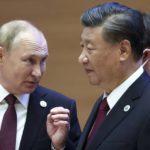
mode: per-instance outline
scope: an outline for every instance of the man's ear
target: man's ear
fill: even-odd
[[[5,51],[3,47],[0,46],[0,63],[2,63],[3,62],[4,52]]]
[[[130,41],[126,40],[122,40],[120,43],[120,50],[119,48],[120,52],[120,61],[123,61],[128,59],[131,54],[132,49],[131,46]]]
[[[143,61],[144,62],[149,59],[150,59],[150,48],[146,48],[143,52],[142,62]]]

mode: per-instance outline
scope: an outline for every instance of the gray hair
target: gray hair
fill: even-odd
[[[43,33],[32,24],[30,22],[23,20],[14,20],[9,22],[8,22],[1,26],[0,31],[0,46],[4,47],[5,49],[10,50],[14,45],[14,43],[20,39],[23,39],[27,33],[29,35],[32,37],[37,35],[38,36],[39,36],[45,40],[45,44],[46,42],[46,40]]]

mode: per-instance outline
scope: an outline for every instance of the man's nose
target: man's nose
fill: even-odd
[[[83,51],[78,58],[79,63],[83,64],[88,62],[88,58],[84,53]]]
[[[42,70],[40,65],[38,65],[34,66],[34,68],[32,74],[34,76],[38,78],[40,78],[42,75]]]

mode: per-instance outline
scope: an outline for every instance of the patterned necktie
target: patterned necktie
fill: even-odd
[[[94,123],[90,133],[89,134],[89,135],[87,142],[86,147],[85,150],[91,142],[95,135],[97,130],[103,122],[109,109],[108,103],[107,102],[107,98],[104,98],[101,103],[99,109]]]
[[[16,97],[14,95],[10,94],[5,98],[5,99],[8,104],[8,107],[4,115],[1,127],[0,136],[0,150],[15,150],[16,139],[16,135],[17,121],[16,111],[14,105],[16,101]]]

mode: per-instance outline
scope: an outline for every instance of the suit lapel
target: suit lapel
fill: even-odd
[[[125,104],[120,102],[118,103],[117,104],[108,115],[103,123],[98,130],[94,138],[93,137],[93,142],[89,145],[88,150],[94,149],[95,150],[98,148],[98,147],[112,131],[115,127],[116,128],[119,123],[124,120],[126,116],[134,109],[135,103],[132,103],[129,99],[125,99],[122,101],[126,101],[129,106],[130,106],[130,110],[129,110],[125,112],[124,110],[125,106],[128,106]]]
[[[114,129],[115,128],[122,122],[135,107],[137,102],[143,91],[145,86],[149,83],[148,82],[149,78],[148,80],[143,79],[147,76],[143,75],[126,91],[126,92],[120,99],[108,115],[103,123],[98,130],[93,140],[89,146],[88,149],[89,150],[93,149],[94,150],[98,149],[98,148],[107,137]]]
[[[30,97],[28,108],[26,121],[24,129],[23,134],[21,141],[20,148],[18,149],[22,150],[27,149],[31,149],[32,146],[36,137],[39,132],[42,121],[44,115],[43,115],[45,111],[45,108],[40,106],[40,101],[42,100],[40,95],[39,95],[37,91],[36,91],[32,93]]]
[[[79,150],[83,149],[86,143],[88,136],[89,133],[93,125],[93,123],[95,120],[97,112],[99,108],[99,105],[101,101],[102,97],[100,97],[96,102],[94,106],[88,119],[85,126],[79,142],[78,145],[77,150]]]

